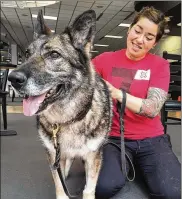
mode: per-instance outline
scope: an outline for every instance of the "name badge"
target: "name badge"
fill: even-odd
[[[134,79],[137,80],[149,80],[150,78],[150,69],[148,70],[138,70],[135,75]]]

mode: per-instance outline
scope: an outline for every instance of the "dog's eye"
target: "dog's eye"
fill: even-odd
[[[52,51],[50,55],[52,57],[50,58],[56,59],[60,57],[60,54],[58,52],[54,51]]]

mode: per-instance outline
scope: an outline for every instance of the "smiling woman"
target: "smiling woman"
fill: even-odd
[[[164,198],[173,198],[180,199],[180,164],[173,152],[169,141],[166,135],[164,135],[164,129],[160,120],[159,113],[167,97],[170,76],[169,63],[161,57],[148,53],[153,48],[163,35],[166,23],[165,16],[160,11],[153,8],[146,7],[141,10],[134,19],[128,30],[127,41],[127,48],[114,52],[110,52],[104,53],[93,59],[93,63],[96,70],[106,82],[114,102],[113,114],[114,112],[112,127],[109,140],[113,143],[109,144],[105,147],[104,154],[104,162],[100,174],[96,191],[98,198],[109,199],[114,195],[124,186],[125,182],[123,172],[121,172],[120,157],[120,152],[113,144],[120,146],[120,130],[119,115],[117,109],[117,101],[123,103],[123,89],[126,93],[126,107],[124,117],[124,121],[125,125],[124,132],[126,153],[135,160],[136,164],[140,167],[141,172],[147,185],[151,198],[155,199]],[[111,181],[115,182],[113,184],[107,183]],[[168,175],[166,177],[166,171],[168,171]],[[127,166],[130,164],[127,161]],[[169,165],[169,159],[171,164]],[[178,187],[176,190],[174,187]]]

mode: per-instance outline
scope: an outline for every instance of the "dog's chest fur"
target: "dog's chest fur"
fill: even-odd
[[[86,120],[82,120],[68,125],[60,126],[60,129],[58,133],[58,140],[60,145],[61,153],[62,156],[67,158],[82,157],[82,158],[86,157],[89,152],[93,151],[97,151],[103,143],[105,137],[101,136],[91,136],[87,130],[87,129],[83,127],[86,126],[85,121]],[[39,127],[39,134],[42,141],[45,146],[50,152],[55,153],[55,151],[52,137],[51,126],[45,118],[46,117],[41,117],[40,120],[41,125]]]

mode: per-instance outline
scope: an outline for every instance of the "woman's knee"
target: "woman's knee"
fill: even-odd
[[[112,197],[113,196],[118,193],[125,184],[125,182],[124,178],[122,178],[118,180],[108,181],[110,180],[104,181],[99,180],[97,184],[96,191],[96,199],[108,199]]]

